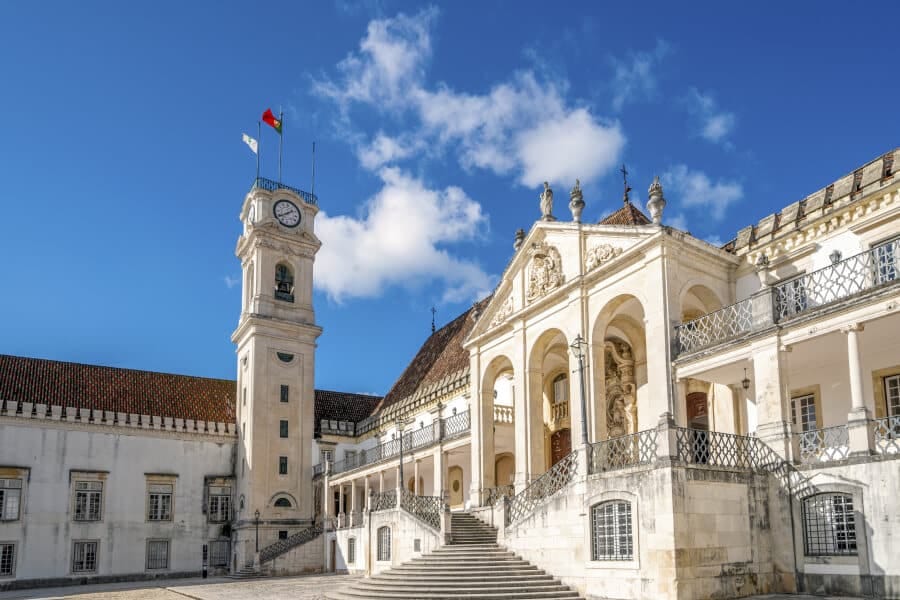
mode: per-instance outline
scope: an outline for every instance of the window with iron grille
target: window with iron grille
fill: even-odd
[[[280,438],[288,438],[288,420],[280,420],[279,425],[279,434]]]
[[[275,281],[276,283],[274,295],[276,299],[282,300],[288,302],[294,302],[294,278],[291,269],[285,264],[280,263],[276,265],[275,274]]]
[[[230,547],[229,540],[213,540],[208,543],[209,561],[209,567],[227,567],[230,553]]]
[[[884,384],[887,414],[890,416],[900,416],[900,374],[884,377]]]
[[[560,374],[553,379],[553,404],[560,404],[566,402],[568,398],[568,380],[566,374]]]
[[[212,523],[219,523],[226,522],[230,519],[231,490],[231,486],[209,486],[208,507],[208,521]]]
[[[97,568],[97,556],[99,543],[96,541],[75,541],[73,545],[72,566],[72,572],[77,573],[96,572]]]
[[[825,493],[815,495],[804,499],[802,505],[805,548],[805,555],[810,556],[856,555],[857,549],[853,503],[851,495],[836,493]]]
[[[0,542],[0,577],[5,577],[14,575],[15,569],[16,547],[14,543],[8,542]]]
[[[814,393],[808,395],[792,398],[791,402],[792,414],[792,420],[794,425],[800,425],[802,432],[811,431],[817,429],[817,419]]]
[[[358,452],[355,450],[345,450],[344,453],[346,467],[350,468],[354,467],[358,465]]]
[[[172,509],[173,485],[169,484],[150,484],[148,487],[148,520],[153,521],[168,521],[172,520]]]
[[[390,560],[391,556],[391,529],[387,526],[381,526],[377,532],[377,560],[382,561]]]
[[[20,511],[22,487],[22,479],[0,479],[0,521],[13,521],[19,519]]]
[[[74,521],[96,521],[101,519],[103,482],[98,481],[75,481],[75,494]]]
[[[886,283],[897,280],[900,273],[900,250],[900,241],[896,239],[879,245],[874,248],[876,267],[876,284]]]
[[[591,547],[592,561],[624,561],[633,559],[633,538],[631,512],[631,503],[626,501],[610,501],[594,505],[591,509]]]
[[[347,563],[351,564],[355,563],[356,545],[356,541],[354,537],[350,537],[348,540],[347,551]]]
[[[147,545],[147,570],[167,569],[169,564],[169,540],[148,540]]]
[[[280,400],[283,404],[289,402],[289,385],[280,385]]]
[[[279,475],[287,475],[288,471],[288,460],[286,456],[279,456]]]

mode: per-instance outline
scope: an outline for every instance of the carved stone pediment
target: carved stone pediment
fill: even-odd
[[[509,296],[498,309],[492,318],[489,325],[490,327],[494,327],[504,322],[513,311],[513,300],[512,296]]]
[[[588,250],[585,257],[585,270],[589,271],[620,255],[624,249],[607,244],[601,244]]]
[[[531,302],[545,295],[552,290],[558,288],[564,283],[565,279],[561,266],[561,257],[557,248],[544,242],[535,242],[529,250],[531,258],[528,273],[529,277],[526,295],[527,302]]]

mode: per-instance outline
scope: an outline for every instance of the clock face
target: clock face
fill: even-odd
[[[273,209],[274,215],[278,222],[287,227],[295,227],[300,224],[301,216],[300,211],[294,203],[288,200],[279,200],[274,205]]]

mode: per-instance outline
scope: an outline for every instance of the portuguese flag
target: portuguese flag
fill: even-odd
[[[262,114],[262,120],[272,127],[280,134],[282,134],[282,120],[275,117],[270,108],[266,108],[268,109]]]

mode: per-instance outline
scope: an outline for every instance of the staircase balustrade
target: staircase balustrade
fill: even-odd
[[[507,501],[505,516],[505,525],[508,527],[533,513],[537,506],[548,498],[564,488],[573,480],[577,472],[577,451],[569,454],[558,462],[546,472],[520,492]]]
[[[390,490],[373,494],[371,502],[371,511],[379,511],[393,509],[397,507],[397,497],[396,490]]]
[[[420,520],[424,523],[438,530],[441,530],[441,517],[444,512],[445,506],[444,499],[440,496],[419,496],[405,490],[401,490],[401,496],[400,507]]]
[[[261,564],[269,561],[285,553],[318,537],[323,531],[321,525],[314,525],[314,526],[286,538],[278,541],[260,550],[259,555]]]
[[[488,488],[482,490],[484,501],[487,506],[492,506],[501,500],[515,495],[514,489],[514,485],[506,485]]]
[[[588,452],[588,473],[593,474],[616,470],[630,466],[651,463],[656,459],[658,430],[651,429],[590,444]]]

